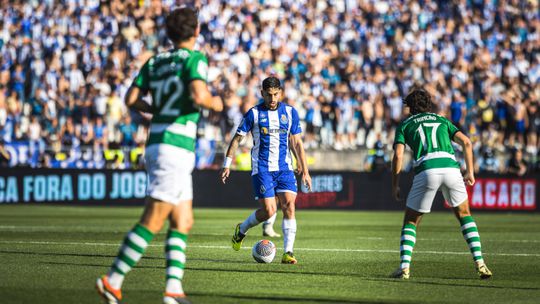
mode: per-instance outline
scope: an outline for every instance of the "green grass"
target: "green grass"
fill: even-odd
[[[236,224],[250,214],[251,210],[196,209],[196,223],[190,236],[184,288],[194,303],[474,303],[536,303],[540,297],[540,220],[537,214],[476,214],[486,260],[494,275],[491,280],[483,281],[477,279],[471,258],[456,221],[450,213],[435,213],[426,216],[418,230],[418,240],[413,257],[411,278],[408,282],[386,278],[397,267],[401,212],[387,212],[299,211],[298,230],[295,253],[299,260],[299,265],[280,265],[279,258],[282,253],[282,239],[275,240],[278,250],[276,260],[270,264],[256,264],[252,258],[250,248],[262,236],[260,227],[254,228],[244,242],[245,249],[235,253],[230,247],[230,237]],[[99,299],[94,289],[95,278],[107,271],[125,234],[138,219],[142,208],[123,208],[28,206],[0,206],[0,303],[98,303]],[[126,303],[160,303],[164,285],[163,231],[156,238],[139,264],[127,277],[123,289]],[[280,231],[279,217],[275,229]]]

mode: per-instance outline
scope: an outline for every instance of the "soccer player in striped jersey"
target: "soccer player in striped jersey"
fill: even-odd
[[[190,8],[181,8],[173,10],[167,17],[165,23],[167,35],[174,45],[173,49],[153,56],[144,65],[126,94],[125,101],[130,108],[152,114],[152,119],[145,151],[146,167],[149,181],[147,190],[146,205],[140,221],[127,234],[117,256],[108,273],[97,280],[96,286],[99,292],[108,303],[119,303],[122,297],[121,288],[125,276],[139,261],[148,245],[168,219],[169,227],[165,243],[166,263],[166,287],[163,299],[163,303],[188,303],[181,284],[186,260],[186,253],[187,236],[193,224],[192,205],[192,172],[195,160],[194,152],[197,123],[199,119],[199,106],[221,112],[222,106],[220,99],[212,97],[207,87],[207,59],[202,53],[193,50],[199,31],[197,12]],[[153,98],[151,106],[142,99],[149,92]]]
[[[276,213],[277,208],[275,196],[278,197],[284,217],[282,224],[282,229],[284,240],[284,253],[282,257],[282,263],[289,264],[296,264],[298,260],[294,257],[293,250],[297,227],[295,216],[295,202],[297,191],[296,179],[293,172],[290,148],[297,159],[297,170],[301,177],[301,182],[311,190],[311,178],[308,171],[306,158],[301,137],[301,130],[297,111],[292,107],[281,102],[282,94],[281,82],[275,77],[268,77],[262,81],[262,94],[264,102],[252,108],[246,113],[231,142],[226,153],[226,157],[221,174],[222,183],[226,183],[230,173],[229,168],[238,146],[240,142],[248,132],[252,133],[254,144],[252,150],[252,178],[255,198],[262,206],[255,211],[243,222],[237,225],[232,240],[232,248],[238,251],[249,229],[267,220]]]
[[[392,164],[392,191],[396,200],[400,200],[399,175],[401,170],[405,145],[409,146],[413,152],[415,176],[411,190],[408,194],[400,244],[401,265],[391,276],[395,278],[409,279],[410,273],[410,266],[412,253],[416,240],[416,230],[423,214],[430,212],[433,200],[438,190],[442,190],[444,197],[453,208],[455,214],[460,223],[462,233],[473,257],[478,274],[483,279],[490,278],[492,274],[485,264],[482,254],[480,238],[476,224],[470,212],[465,183],[472,186],[475,181],[473,169],[473,155],[471,142],[467,136],[463,133],[447,119],[432,112],[432,103],[430,94],[423,89],[414,89],[405,99],[405,103],[410,109],[412,115],[401,123],[397,128],[394,143],[394,154]],[[455,158],[455,154],[451,141],[458,143],[463,149],[466,168],[466,173],[462,177],[459,164]]]

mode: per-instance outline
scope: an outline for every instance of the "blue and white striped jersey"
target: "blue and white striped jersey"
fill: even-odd
[[[286,170],[293,170],[292,165],[292,161],[288,145],[288,136],[301,133],[298,112],[292,107],[280,102],[276,110],[268,110],[262,103],[250,109],[245,115],[240,125],[237,130],[237,134],[244,136],[251,131],[254,144],[251,152],[252,164],[252,175],[264,172],[270,172]]]

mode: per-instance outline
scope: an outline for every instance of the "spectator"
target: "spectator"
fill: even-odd
[[[483,151],[482,155],[481,156],[478,160],[477,167],[477,171],[480,172],[495,173],[499,173],[501,172],[501,168],[500,163],[498,159],[495,154],[495,151],[490,147],[486,147]]]
[[[365,166],[365,171],[372,172],[379,172],[379,173],[387,171],[389,169],[390,159],[386,150],[385,144],[381,141],[381,137],[379,133],[376,143],[375,141],[374,148],[369,150],[366,161]]]
[[[123,146],[132,147],[135,145],[135,141],[137,129],[135,125],[132,121],[130,115],[125,115],[122,122],[119,127],[120,135],[120,145]]]
[[[527,164],[523,159],[523,154],[521,149],[514,149],[513,148],[511,157],[508,161],[507,166],[507,173],[519,176],[522,176],[526,174],[528,170],[528,166]]]
[[[303,121],[309,128],[306,144],[311,148],[344,148],[359,145],[372,147],[379,132],[383,143],[387,145],[403,113],[401,99],[415,83],[424,83],[437,102],[439,113],[449,118],[473,138],[478,129],[477,145],[491,147],[503,155],[517,142],[523,147],[524,159],[532,159],[540,149],[538,107],[540,96],[540,70],[538,1],[515,0],[499,4],[487,3],[478,6],[479,1],[386,1],[338,1],[336,5],[329,5],[324,1],[271,1],[253,2],[208,0],[201,3],[199,15],[201,23],[201,49],[209,58],[209,78],[211,90],[224,98],[228,110],[226,116],[203,113],[201,134],[208,135],[219,144],[235,129],[239,117],[260,99],[260,80],[272,72],[285,81],[287,101],[306,114]],[[120,126],[126,129],[125,116],[129,116],[122,101],[129,82],[151,54],[162,50],[166,36],[163,30],[164,14],[176,1],[91,1],[83,7],[76,1],[44,2],[16,1],[0,9],[0,133],[8,146],[28,135],[31,115],[36,115],[43,129],[51,134],[58,124],[62,130],[57,134],[63,152],[69,151],[85,140],[68,130],[87,118],[95,134],[98,116],[108,132],[97,146],[101,147],[117,141],[133,148],[147,130],[120,132]]]

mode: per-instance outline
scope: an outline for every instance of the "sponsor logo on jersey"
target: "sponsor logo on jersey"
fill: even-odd
[[[262,118],[261,121],[261,123],[267,122],[267,118]]]
[[[284,114],[282,114],[280,119],[281,123],[286,124],[288,123],[288,120],[286,115]]]
[[[269,129],[265,127],[261,127],[260,130],[260,131],[263,135],[274,134],[276,133],[281,134],[285,134],[287,133],[287,129]]]

